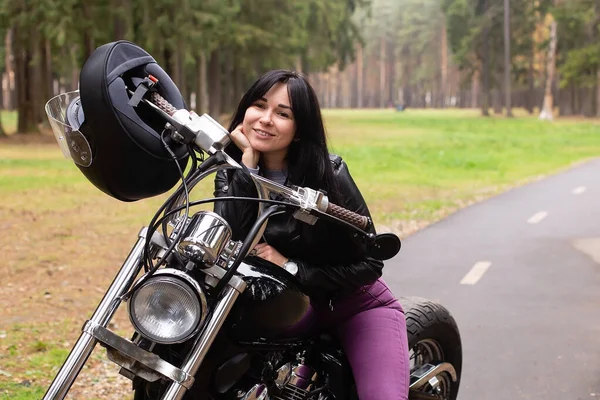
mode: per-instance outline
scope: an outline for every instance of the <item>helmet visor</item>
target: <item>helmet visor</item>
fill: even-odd
[[[71,160],[78,165],[85,167],[89,167],[92,162],[92,153],[90,145],[87,138],[78,130],[84,121],[84,116],[79,95],[79,91],[74,91],[55,96],[46,103],[45,108],[53,133],[65,157]]]

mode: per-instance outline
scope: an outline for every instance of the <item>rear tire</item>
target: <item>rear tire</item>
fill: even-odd
[[[450,363],[456,371],[457,381],[453,382],[449,374],[445,373],[441,377],[438,392],[435,391],[428,385],[420,391],[424,394],[429,394],[428,398],[444,400],[456,400],[460,382],[462,366],[462,348],[460,334],[456,322],[448,310],[440,304],[418,297],[404,297],[399,299],[404,310],[406,319],[411,367],[411,371],[426,363],[435,365],[444,362]],[[425,398],[411,391],[409,399]]]

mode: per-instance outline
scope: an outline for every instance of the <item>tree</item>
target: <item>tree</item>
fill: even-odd
[[[547,61],[547,75],[545,87],[544,100],[543,106],[539,118],[541,120],[553,120],[553,105],[552,84],[554,79],[556,47],[557,43],[557,25],[556,21],[552,19],[550,26],[550,37]]]
[[[560,38],[556,46],[556,67],[560,74],[560,87],[565,94],[564,98],[568,99],[570,104],[565,104],[565,99],[561,99],[561,113],[567,113],[582,114],[586,116],[596,116],[600,110],[598,98],[600,61],[599,28],[600,16],[598,3],[586,0],[559,1],[552,10],[552,14],[555,19],[557,27],[557,34]]]
[[[475,74],[480,77],[481,97],[481,112],[483,116],[489,116],[490,92],[493,84],[492,77],[492,69],[493,62],[499,52],[499,43],[496,38],[501,37],[500,30],[500,21],[499,17],[503,7],[497,0],[443,0],[442,5],[446,18],[448,29],[448,37],[454,56],[455,61],[461,70],[471,76]]]
[[[509,0],[504,0],[504,39],[505,57],[504,61],[505,77],[505,102],[506,112],[508,117],[512,117],[511,102],[511,71],[510,34],[510,5]]]
[[[356,9],[367,4],[367,0],[292,0],[284,2],[277,0],[157,0],[150,2],[139,0],[16,0],[0,2],[0,33],[12,32],[14,63],[18,98],[19,132],[35,132],[45,119],[42,114],[43,104],[53,93],[55,85],[65,89],[77,89],[80,68],[97,46],[114,40],[128,39],[144,47],[171,76],[188,102],[194,91],[196,95],[196,108],[217,115],[230,111],[249,82],[267,69],[300,67],[305,73],[324,70],[333,65],[343,68],[353,57],[360,35],[352,17]]]

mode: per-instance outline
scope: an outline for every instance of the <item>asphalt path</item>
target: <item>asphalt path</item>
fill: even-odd
[[[397,296],[420,296],[439,302],[450,310],[458,323],[463,343],[463,376],[458,398],[462,400],[502,400],[525,399],[561,400],[600,399],[600,159],[595,159],[564,172],[509,191],[486,201],[464,209],[404,240],[401,252],[386,264],[383,276]]]

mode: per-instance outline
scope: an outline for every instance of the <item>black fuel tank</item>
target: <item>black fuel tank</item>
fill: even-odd
[[[288,332],[306,318],[311,309],[309,297],[305,294],[299,281],[285,270],[265,260],[255,257],[248,257],[238,268],[238,273],[244,275],[244,280],[248,286],[236,303],[229,319],[231,324],[229,332],[235,339],[243,341],[252,341],[258,338],[275,339],[285,336],[289,338]]]

